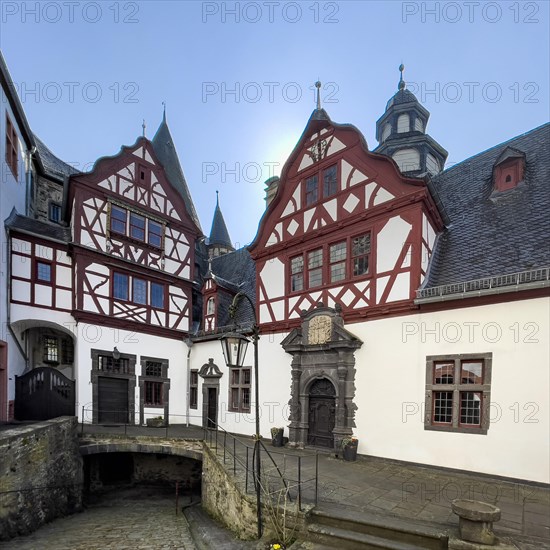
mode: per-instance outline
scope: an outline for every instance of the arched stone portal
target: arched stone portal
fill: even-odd
[[[316,308],[302,314],[302,323],[300,329],[294,329],[281,343],[282,347],[293,356],[292,363],[292,378],[290,408],[289,445],[301,447],[308,445],[329,448],[339,449],[343,438],[351,435],[355,426],[354,416],[357,407],[354,402],[355,392],[355,350],[362,346],[362,342],[344,328],[341,313],[341,307],[337,304],[334,309],[320,304]]]

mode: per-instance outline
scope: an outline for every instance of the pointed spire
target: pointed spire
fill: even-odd
[[[162,122],[165,123],[166,123],[166,102],[164,101],[162,102],[163,108],[163,118]]]
[[[223,215],[219,206],[219,192],[216,190],[216,205],[209,238],[209,245],[221,245],[230,250],[234,250]]]
[[[398,86],[398,90],[404,90],[406,85],[404,80],[403,79],[404,64],[402,62],[399,67],[400,74],[400,78]]]
[[[316,106],[317,110],[321,110],[321,102],[320,93],[321,83],[319,80],[315,82],[315,87],[317,88],[316,97]]]
[[[145,119],[143,119],[142,126],[142,136],[145,137],[146,126]]]

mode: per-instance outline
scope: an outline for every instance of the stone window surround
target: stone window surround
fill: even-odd
[[[492,352],[479,353],[457,354],[426,356],[426,382],[424,430],[477,434],[486,435],[490,424],[490,395],[492,368]],[[434,363],[438,362],[453,361],[455,366],[455,373],[460,369],[461,361],[479,360],[483,362],[483,383],[478,385],[455,383],[453,393],[453,414],[452,425],[448,426],[439,424],[433,425],[431,420],[433,409],[433,391],[441,391],[441,386],[433,383],[433,373]],[[474,426],[470,427],[459,425],[459,391],[478,391],[482,393],[481,418],[481,423],[479,427]]]
[[[145,356],[140,356],[141,374],[138,379],[140,391],[139,405],[140,407],[140,424],[145,424],[146,420],[144,412],[145,407],[150,408],[163,409],[163,415],[165,419],[168,419],[169,413],[169,400],[170,380],[168,376],[169,360],[155,357]],[[145,404],[145,382],[162,382],[162,405],[153,405]],[[161,377],[145,375],[146,367],[146,362],[154,362],[161,363]]]
[[[103,377],[124,379],[128,379],[128,406],[129,424],[135,424],[135,396],[136,378],[135,373],[136,355],[130,354],[120,353],[120,359],[128,359],[128,374],[116,373],[111,373],[99,370],[99,356],[113,356],[113,350],[109,350],[91,349],[92,368],[91,371],[92,395],[92,423],[97,424],[99,420],[99,386],[98,377]]]

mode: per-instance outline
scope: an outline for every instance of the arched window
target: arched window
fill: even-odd
[[[405,172],[417,170],[420,168],[420,157],[419,153],[416,149],[408,148],[397,151],[393,154],[393,158],[402,172]]]
[[[390,136],[391,132],[391,125],[388,123],[387,122],[384,126],[383,131],[381,138],[381,142],[383,142]]]
[[[398,117],[397,126],[397,131],[398,133],[402,133],[409,132],[410,130],[410,119],[408,114],[402,114]]]
[[[207,304],[207,315],[211,315],[215,313],[215,299],[212,297],[208,299]]]

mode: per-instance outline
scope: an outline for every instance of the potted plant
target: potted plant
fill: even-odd
[[[353,437],[347,437],[341,440],[341,444],[343,452],[343,459],[346,461],[355,461],[357,457],[358,438]]]
[[[163,417],[162,416],[158,416],[156,417],[150,418],[146,420],[146,423],[148,427],[163,427],[165,426],[165,422]]]
[[[277,447],[281,447],[283,446],[283,442],[284,428],[278,427],[272,427],[271,430],[272,442],[272,446]]]

